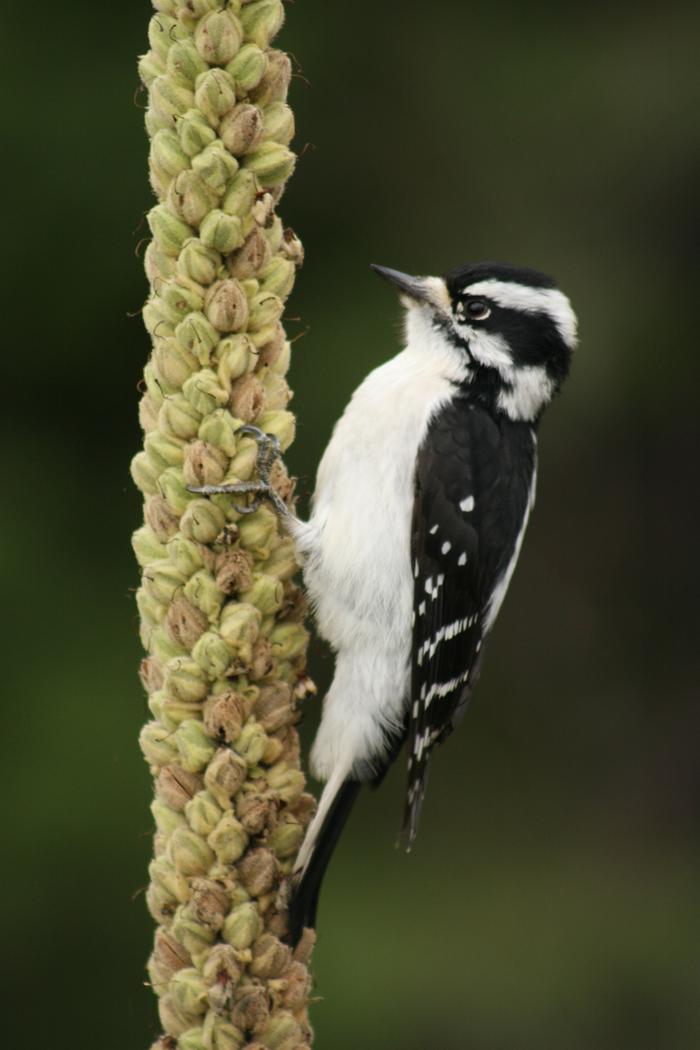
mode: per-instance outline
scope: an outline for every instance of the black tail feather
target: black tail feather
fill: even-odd
[[[314,928],[319,895],[322,881],[333,851],[348,818],[361,786],[360,781],[348,780],[342,784],[330,808],[317,837],[309,863],[299,882],[292,890],[289,906],[289,940],[295,947],[306,927]]]

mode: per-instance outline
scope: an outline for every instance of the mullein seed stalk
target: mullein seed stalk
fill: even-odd
[[[158,999],[162,1034],[153,1046],[162,1050],[236,1050],[248,1046],[280,1050],[303,1050],[312,1041],[308,1020],[310,943],[303,940],[294,955],[286,943],[285,881],[315,805],[300,768],[296,705],[310,687],[305,671],[304,596],[293,580],[297,567],[293,545],[266,504],[246,517],[237,512],[231,496],[198,497],[188,487],[250,480],[256,468],[257,445],[239,430],[247,422],[277,436],[284,451],[295,437],[286,374],[291,352],[280,319],[304,252],[296,235],[283,227],[275,209],[294,166],[294,118],[286,100],[291,74],[289,57],[270,45],[285,18],[281,0],[157,0],[149,28],[150,49],[138,67],[149,97],[146,124],[150,140],[150,181],[159,202],[147,214],[152,238],[145,255],[150,294],[142,315],[153,342],[139,409],[145,445],[132,462],[132,477],[144,496],[144,523],[132,540],[143,575],[137,598],[146,657],[140,669],[151,715],[139,739],[156,784],[152,811],[156,828],[147,903],[158,926],[147,974]],[[279,494],[291,501],[293,487],[281,462],[275,464],[272,480]]]

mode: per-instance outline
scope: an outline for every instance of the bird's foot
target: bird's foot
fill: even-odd
[[[258,481],[245,481],[219,485],[187,486],[189,492],[207,496],[221,494],[252,495],[253,499],[244,506],[234,504],[235,511],[244,515],[254,513],[260,506],[264,499],[269,499],[282,516],[289,514],[289,509],[282,498],[273,487],[270,480],[270,472],[281,452],[278,438],[274,435],[266,433],[256,426],[248,424],[239,428],[238,434],[253,436],[258,446],[257,469]]]

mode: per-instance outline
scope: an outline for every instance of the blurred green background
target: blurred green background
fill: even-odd
[[[361,800],[331,869],[321,904],[315,1018],[319,1050],[399,1047],[405,1050],[693,1050],[700,1045],[700,800],[697,609],[698,348],[697,327],[700,150],[697,5],[548,5],[297,0],[278,43],[295,54],[300,73],[293,86],[301,160],[281,210],[305,241],[308,259],[290,305],[289,333],[299,334],[291,376],[301,426],[290,460],[306,494],[333,421],[363,375],[398,349],[399,309],[389,289],[367,271],[370,260],[424,274],[487,257],[528,264],[556,274],[580,313],[582,341],[569,385],[542,425],[540,498],[519,568],[495,633],[473,709],[435,761],[417,849],[408,857],[392,848],[400,814],[403,768]],[[127,473],[139,440],[136,388],[149,345],[138,315],[147,287],[134,247],[147,232],[146,148],[135,70],[150,13],[147,3],[53,5],[37,0],[4,14],[4,336],[3,478],[6,533],[0,551],[6,597],[2,761],[5,777],[2,916],[5,1013],[3,1046],[145,1049],[156,1031],[154,999],[141,983],[153,928],[141,895],[150,848],[150,780],[135,740],[146,709],[135,671],[140,657],[133,592],[138,577],[128,538],[140,521],[140,501]],[[321,684],[328,681],[330,657],[316,647],[311,668]],[[311,703],[303,734],[312,737],[320,704]]]

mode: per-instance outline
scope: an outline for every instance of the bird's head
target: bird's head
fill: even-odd
[[[414,277],[380,266],[373,266],[374,270],[398,288],[407,311],[408,343],[446,344],[464,358],[465,376],[476,388],[488,391],[495,408],[516,420],[535,421],[560,387],[568,372],[571,356],[577,341],[577,321],[568,299],[551,278],[534,270],[490,262],[465,265],[441,277]]]

